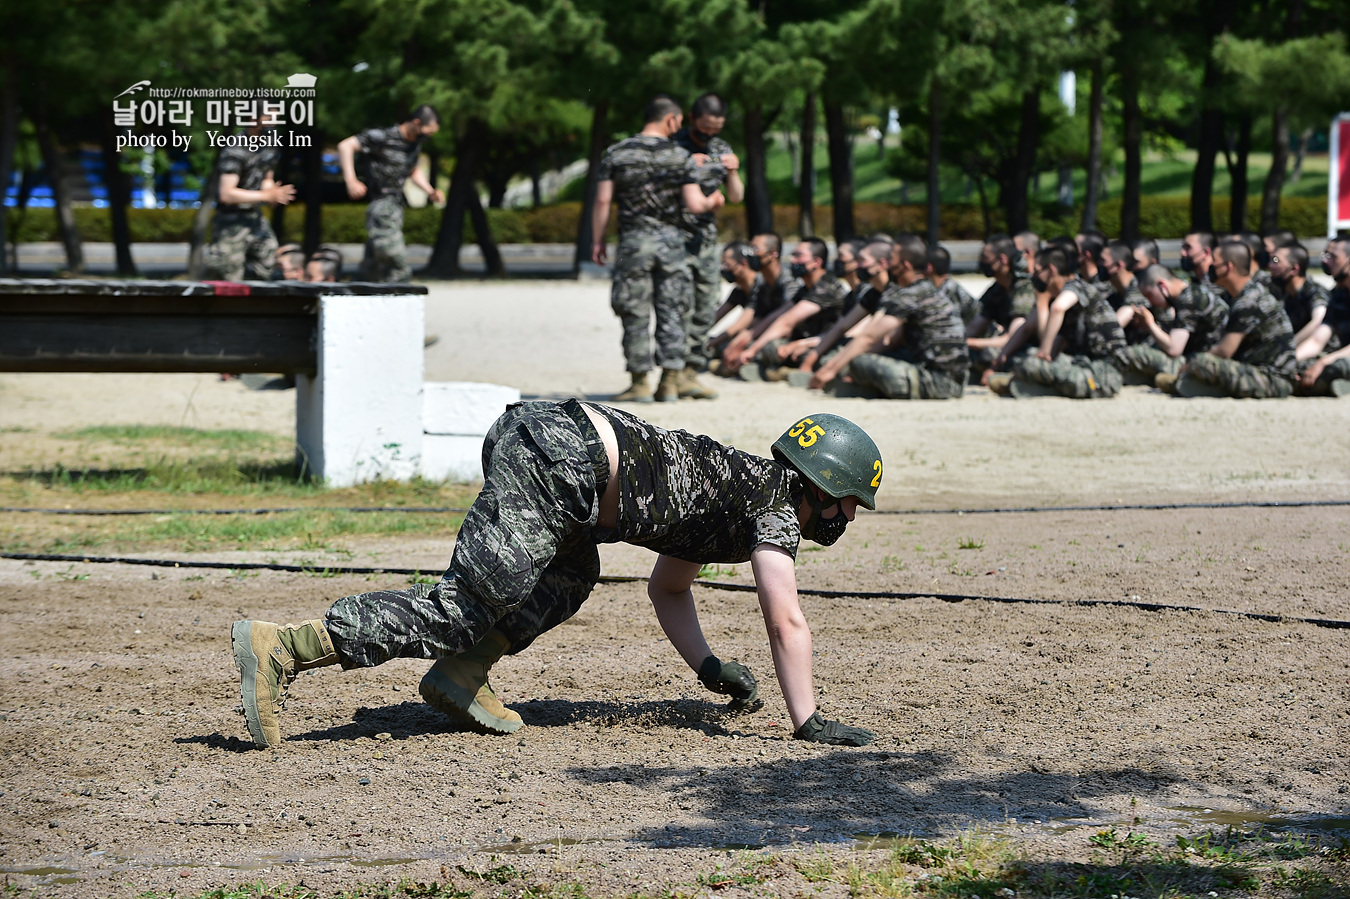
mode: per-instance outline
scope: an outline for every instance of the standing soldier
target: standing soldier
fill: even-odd
[[[657,95],[647,106],[643,131],[608,148],[600,163],[593,217],[593,263],[604,265],[607,255],[605,236],[612,201],[618,204],[619,244],[614,267],[611,306],[623,323],[623,349],[632,384],[614,400],[644,403],[677,401],[684,381],[686,346],[684,317],[692,301],[693,286],[683,226],[683,211],[697,215],[719,210],[726,199],[718,189],[706,196],[698,182],[694,158],[672,140],[682,125],[682,108],[668,95]],[[663,371],[654,395],[647,375],[654,363]],[[656,320],[654,354],[650,329],[653,309]]]
[[[686,365],[679,393],[682,398],[715,399],[718,392],[698,381],[697,374],[708,370],[707,335],[715,321],[714,314],[721,301],[720,265],[717,247],[717,224],[715,214],[710,212],[695,215],[686,211],[685,225],[689,235],[687,245],[693,288],[692,302],[685,320],[687,346]],[[739,160],[728,143],[719,136],[726,123],[726,103],[717,93],[705,93],[695,100],[691,113],[691,123],[674,136],[675,143],[691,154],[698,165],[696,181],[707,196],[725,185],[725,202],[738,203],[744,198],[744,188],[739,176]]]
[[[231,145],[221,151],[219,161],[218,202],[213,222],[213,241],[205,252],[206,278],[224,280],[269,280],[275,265],[278,243],[272,228],[262,213],[262,204],[273,203],[288,204],[295,198],[295,187],[275,183],[271,179],[281,151],[263,141],[264,146],[256,150]],[[264,137],[264,129],[257,127],[246,130],[251,137]]]
[[[412,274],[407,262],[403,233],[404,201],[403,183],[410,178],[415,186],[427,193],[433,203],[443,202],[443,195],[416,166],[422,141],[439,131],[439,118],[434,108],[424,104],[412,111],[403,123],[384,128],[371,128],[338,143],[339,162],[349,197],[360,200],[370,192],[371,200],[366,214],[367,240],[358,278],[362,280],[376,282],[407,282]],[[359,150],[369,156],[368,176],[369,186],[356,178],[354,159]]]

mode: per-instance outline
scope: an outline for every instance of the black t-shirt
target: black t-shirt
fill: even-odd
[[[866,281],[860,281],[858,286],[849,292],[842,314],[847,315],[856,307],[860,306],[869,314],[875,313],[880,306],[881,292]]]
[[[799,475],[783,464],[722,445],[711,438],[679,430],[666,430],[608,406],[588,404],[614,426],[619,452],[619,503],[617,527],[610,531],[597,529],[598,542],[626,542],[693,563],[736,563],[749,561],[752,550],[762,542],[779,546],[795,557],[801,536],[797,510],[804,490]]]
[[[796,325],[791,335],[792,341],[820,335],[829,330],[843,314],[848,291],[847,285],[830,274],[825,274],[813,286],[799,290],[792,303],[810,302],[819,306],[819,311],[813,314]]]

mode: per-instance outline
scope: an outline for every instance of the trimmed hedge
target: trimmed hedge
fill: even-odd
[[[568,202],[526,210],[486,209],[497,243],[574,243],[581,209],[580,202]],[[127,214],[134,242],[188,242],[195,210],[189,209],[132,209]],[[854,208],[855,226],[860,235],[877,231],[923,233],[926,229],[926,206],[859,202]],[[1190,214],[1188,197],[1143,197],[1140,212],[1140,233],[1157,238],[1181,238],[1189,228]],[[364,204],[337,204],[324,206],[322,238],[325,243],[362,243],[366,240]],[[1280,225],[1303,237],[1325,234],[1326,200],[1314,197],[1286,197],[1281,202]],[[54,208],[34,208],[22,213],[6,208],[8,238],[21,243],[59,240]],[[984,222],[977,204],[945,204],[941,211],[940,232],[944,240],[977,239],[984,237]],[[441,209],[425,207],[405,211],[405,237],[408,243],[433,244],[441,224]],[[1031,227],[1044,235],[1076,232],[1081,216],[1081,206],[1065,214],[1055,205],[1033,209]],[[84,240],[99,242],[112,241],[110,211],[79,205],[73,212]],[[720,236],[726,240],[746,237],[744,210],[740,205],[725,207],[717,213]],[[797,234],[798,206],[777,204],[773,209],[775,230],[786,237]],[[1099,204],[1099,229],[1110,235],[1119,234],[1121,201],[1109,200]],[[306,207],[299,202],[287,208],[286,223],[290,238],[301,235]],[[1218,229],[1227,230],[1231,205],[1226,197],[1213,200],[1213,220]],[[832,226],[832,207],[818,206],[813,210],[818,233],[829,237]],[[1261,200],[1258,195],[1248,203],[1246,229],[1258,230]],[[991,223],[995,230],[1005,229],[1002,213],[995,210]],[[477,240],[466,215],[465,241]],[[609,236],[616,234],[615,215],[610,216]]]

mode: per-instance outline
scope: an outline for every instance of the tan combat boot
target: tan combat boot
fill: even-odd
[[[506,637],[495,629],[488,632],[478,644],[463,653],[439,659],[421,680],[419,691],[425,701],[441,712],[480,732],[491,734],[509,734],[519,729],[523,722],[519,715],[503,705],[492,689],[488,679],[488,671],[510,646]]]
[[[1163,372],[1155,375],[1153,386],[1158,389],[1166,393],[1173,395],[1179,395],[1177,391],[1177,382],[1180,380],[1178,375]]]
[[[679,392],[679,398],[702,399],[714,399],[718,397],[718,392],[714,389],[703,384],[699,381],[697,376],[698,372],[693,367],[686,367],[683,372]]]
[[[677,402],[680,397],[681,378],[684,370],[663,369],[661,378],[657,386],[654,396],[655,402]]]
[[[646,372],[640,372],[631,374],[631,383],[629,388],[613,398],[616,402],[652,403],[653,399],[652,389],[648,382],[648,376]]]
[[[248,620],[234,623],[231,636],[234,657],[241,674],[241,698],[250,734],[258,747],[278,747],[281,742],[278,718],[288,688],[299,672],[338,663],[338,657],[322,620],[313,620],[281,626],[269,622]]]
[[[994,373],[989,378],[987,382],[987,386],[990,391],[1001,396],[1011,396],[1011,386],[1013,379],[1013,375],[1009,373]]]

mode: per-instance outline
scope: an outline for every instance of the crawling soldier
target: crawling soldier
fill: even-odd
[[[773,444],[773,460],[732,449],[703,436],[661,429],[611,407],[570,401],[515,403],[494,424],[483,442],[484,485],[462,524],[449,568],[439,583],[351,596],[335,601],[323,618],[282,626],[260,621],[238,621],[232,628],[232,643],[250,735],[259,747],[280,745],[279,712],[287,688],[299,672],[322,666],[371,667],[399,657],[439,659],[420,684],[422,694],[433,706],[472,727],[496,734],[518,730],[522,719],[502,704],[488,684],[488,670],[505,652],[521,652],[534,638],[575,615],[601,576],[597,543],[627,542],[659,552],[647,589],[660,624],[677,651],[708,689],[746,703],[757,700],[757,683],[746,667],[713,656],[698,622],[691,586],[702,564],[751,562],[779,684],[798,740],[860,746],[874,739],[872,732],[824,719],[814,703],[811,634],[799,606],[794,565],[800,538],[831,546],[842,534],[860,503],[873,510],[883,471],[879,450],[865,431],[838,415],[818,414],[800,419]]]

